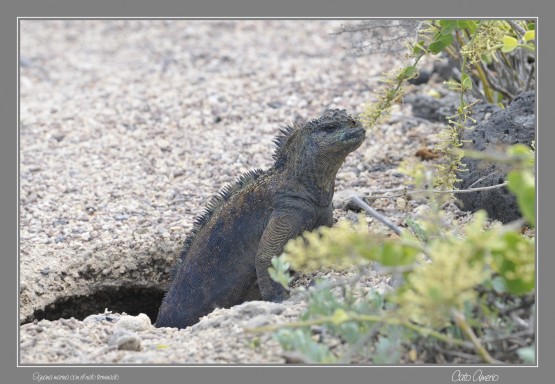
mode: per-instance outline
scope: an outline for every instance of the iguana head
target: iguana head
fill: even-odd
[[[277,149],[274,155],[277,167],[293,161],[298,166],[305,166],[310,162],[323,162],[322,166],[328,168],[336,164],[338,169],[343,162],[346,156],[360,146],[365,137],[365,130],[360,123],[347,114],[345,110],[332,109],[325,112],[318,118],[294,128],[288,127],[282,130],[282,135],[276,138]]]
[[[365,137],[365,130],[360,123],[354,119],[343,110],[334,109],[328,110],[319,118],[306,123],[302,129],[305,133],[307,137],[307,145],[314,146],[314,150],[322,154],[327,153],[334,155],[346,155],[358,148],[361,144]]]

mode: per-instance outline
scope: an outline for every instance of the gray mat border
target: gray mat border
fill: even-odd
[[[119,17],[123,16],[144,17],[175,15],[204,17],[208,16],[251,17],[326,17],[341,18],[346,16],[393,17],[413,16],[418,17],[509,17],[540,16],[538,35],[540,46],[539,59],[538,112],[538,175],[546,174],[538,180],[538,204],[553,182],[547,174],[547,166],[554,161],[547,145],[554,140],[554,129],[542,129],[542,124],[549,127],[552,112],[553,76],[543,75],[544,62],[551,61],[553,24],[541,17],[550,13],[549,6],[530,2],[494,1],[446,5],[441,1],[414,2],[383,2],[379,4],[338,2],[334,4],[319,5],[315,2],[292,3],[285,9],[284,2],[269,4],[264,7],[255,1],[227,2],[220,4],[206,0],[199,4],[180,4],[176,1],[136,2],[132,3],[109,1],[84,2],[44,0],[38,2],[22,1],[2,6],[1,40],[4,53],[0,58],[2,99],[0,105],[3,116],[0,145],[2,145],[0,166],[4,182],[0,184],[1,239],[2,249],[1,288],[2,303],[11,309],[2,311],[0,339],[2,343],[1,355],[2,375],[12,382],[25,382],[36,381],[33,376],[37,372],[41,375],[66,375],[90,373],[106,375],[118,374],[118,382],[216,382],[282,382],[294,381],[326,383],[342,381],[355,382],[440,383],[451,381],[454,370],[474,372],[477,367],[286,367],[223,367],[219,366],[187,367],[100,367],[96,366],[60,367],[17,367],[17,280],[14,272],[17,268],[17,170],[17,140],[16,67],[16,43],[17,17],[61,17],[83,16],[92,17]],[[553,304],[546,292],[554,291],[547,286],[554,280],[548,278],[549,271],[553,271],[554,258],[544,250],[553,249],[549,244],[553,236],[544,235],[553,216],[553,208],[543,203],[538,226],[539,324],[553,317]],[[486,373],[497,373],[502,383],[547,382],[549,360],[553,353],[552,333],[539,328],[539,367],[481,368]]]

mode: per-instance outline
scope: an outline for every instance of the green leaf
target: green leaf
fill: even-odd
[[[522,159],[524,165],[533,169],[535,160],[534,156],[534,152],[530,146],[521,143],[510,146],[507,150],[507,154],[512,157],[517,157]]]
[[[530,153],[530,147],[524,144],[519,143],[519,144],[512,145],[512,146],[507,149],[507,153],[512,156],[520,156],[525,155]]]
[[[423,39],[416,44],[415,45],[413,49],[413,53],[416,55],[422,52],[424,45],[425,47],[425,42]]]
[[[440,20],[439,25],[440,23],[441,29],[440,34],[443,35],[450,35],[453,31],[457,29],[458,25],[458,21],[456,20]]]
[[[269,276],[275,281],[281,284],[282,286],[287,287],[292,279],[289,273],[290,264],[285,261],[283,256],[278,257],[274,257],[271,259],[272,267],[268,268]]]
[[[535,30],[536,26],[535,23],[530,23],[528,24],[527,25],[527,29],[530,30]]]
[[[428,236],[422,227],[415,221],[410,217],[405,218],[405,222],[407,225],[413,232],[418,239],[424,243],[425,243],[429,240]]]
[[[418,77],[418,71],[416,67],[414,66],[409,66],[405,68],[403,72],[403,77],[406,79],[411,79],[417,77]]]
[[[524,347],[517,350],[517,353],[522,360],[527,364],[535,364],[536,362],[536,356],[535,349],[532,347]]]
[[[343,323],[349,320],[350,318],[346,311],[345,310],[341,308],[337,308],[334,312],[331,320],[334,325],[338,325]]]
[[[375,310],[380,310],[383,308],[384,304],[384,299],[382,295],[374,288],[372,288],[367,295],[368,302],[372,303],[371,304],[371,308]]]
[[[407,265],[412,264],[418,251],[411,247],[406,246],[397,242],[390,241],[384,243],[381,248],[376,258],[376,260],[384,266],[389,267],[393,267]]]
[[[363,331],[358,324],[353,321],[347,321],[335,327],[334,332],[349,344],[354,344],[361,339],[361,331]]]
[[[286,329],[282,329],[273,334],[273,338],[278,341],[285,350],[290,351],[297,351],[311,360],[318,363],[335,363],[335,358],[328,346],[318,343],[311,338],[311,334],[309,329],[306,328],[302,329],[296,329],[292,330]]]
[[[502,278],[507,292],[512,294],[519,295],[531,293],[535,287],[535,259],[534,242],[517,232],[506,232],[503,236],[504,248],[493,249],[491,252],[493,259],[492,267]]]
[[[507,53],[512,51],[517,48],[518,44],[518,40],[513,37],[509,36],[504,36],[502,42],[503,40],[502,52]]]
[[[401,354],[400,338],[396,337],[392,338],[383,336],[380,336],[378,341],[375,346],[376,350],[373,360],[373,364],[397,364],[400,362]]]
[[[473,35],[476,30],[477,26],[477,23],[473,20],[458,20],[457,23],[459,29],[465,29],[468,31],[470,35]]]
[[[488,52],[483,52],[481,56],[481,60],[486,64],[489,65],[493,63],[493,59],[491,54]]]
[[[505,293],[507,292],[507,288],[505,282],[505,280],[499,276],[497,276],[491,280],[492,286],[495,292],[500,294]]]
[[[462,82],[461,82],[463,89],[463,91],[470,91],[472,88],[472,80],[470,76],[466,73],[463,73],[461,77],[462,77]]]
[[[534,30],[530,30],[524,33],[523,39],[525,42],[530,41],[535,39],[535,32]]]
[[[428,48],[433,54],[437,54],[450,45],[453,41],[453,37],[450,33],[449,35],[440,35],[435,41],[430,44]]]
[[[507,176],[508,188],[517,198],[517,202],[524,217],[530,225],[535,226],[536,218],[535,180],[534,176],[531,171],[521,170],[510,171]]]
[[[428,294],[431,299],[437,301],[441,301],[443,297],[443,295],[437,286],[432,286],[428,288]]]

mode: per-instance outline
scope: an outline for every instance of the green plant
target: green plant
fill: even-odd
[[[344,220],[333,228],[320,228],[290,241],[281,256],[273,260],[270,272],[273,279],[287,287],[290,281],[289,268],[306,273],[314,273],[322,268],[347,271],[348,280],[332,282],[318,280],[314,287],[293,289],[292,295],[302,295],[308,304],[298,321],[262,327],[255,331],[272,331],[284,349],[302,354],[309,363],[347,363],[360,361],[387,364],[403,362],[429,362],[432,355],[449,356],[453,361],[494,363],[515,361],[529,363],[535,360],[534,337],[532,317],[535,285],[535,243],[533,235],[523,234],[514,223],[506,226],[490,225],[484,212],[475,213],[473,222],[463,225],[445,226],[442,207],[457,183],[456,173],[464,170],[463,155],[508,164],[511,168],[505,184],[517,197],[517,202],[529,226],[535,226],[535,197],[534,152],[524,145],[511,146],[505,154],[487,154],[461,150],[461,133],[472,121],[471,93],[492,102],[508,101],[519,90],[532,86],[535,25],[517,20],[439,20],[420,24],[417,40],[410,45],[408,57],[410,64],[388,75],[378,93],[378,102],[365,105],[361,120],[369,130],[389,115],[393,106],[405,94],[405,81],[418,76],[418,64],[425,55],[446,54],[460,63],[460,76],[445,83],[450,89],[460,95],[459,109],[439,136],[441,142],[436,149],[444,156],[433,171],[423,163],[401,165],[402,170],[428,199],[430,210],[423,216],[408,216],[405,221],[409,229],[396,238],[370,234],[363,218],[353,225]],[[389,291],[369,290],[361,281],[372,268],[390,275],[400,281]],[[514,88],[505,85],[516,77],[520,80]],[[522,324],[528,322],[530,326],[524,330]]]
[[[448,117],[448,123],[438,135],[439,143],[434,150],[444,156],[436,165],[435,187],[444,190],[453,190],[458,180],[457,173],[467,171],[462,161],[464,155],[462,149],[462,132],[469,126],[469,122],[476,123],[472,118],[472,106],[481,99],[494,103],[511,100],[514,96],[534,86],[535,24],[519,20],[459,20],[451,19],[424,22],[418,32],[418,41],[410,43],[407,57],[412,63],[384,77],[382,86],[377,92],[378,102],[366,104],[360,116],[362,122],[367,129],[371,129],[389,115],[393,105],[401,100],[406,91],[404,84],[408,80],[418,76],[418,64],[425,55],[447,54],[454,62],[459,63],[460,76],[445,82],[447,87],[460,95],[456,114]],[[467,96],[472,92],[479,100],[469,101]]]
[[[353,225],[343,221],[333,228],[320,228],[288,243],[282,256],[274,260],[272,271],[275,280],[285,285],[289,281],[288,266],[306,273],[325,267],[335,269],[351,269],[353,277],[348,283],[336,284],[319,281],[315,287],[292,292],[307,296],[307,307],[297,322],[264,327],[258,331],[278,331],[273,335],[285,349],[303,354],[308,361],[318,363],[350,362],[354,360],[370,361],[380,364],[415,360],[410,357],[411,346],[424,339],[435,340],[434,348],[460,348],[467,353],[473,351],[478,360],[496,364],[494,340],[504,338],[516,327],[505,313],[512,300],[533,295],[535,285],[534,240],[509,227],[488,226],[485,212],[478,212],[470,224],[437,233],[427,230],[438,226],[426,222],[437,220],[438,215],[430,215],[425,219],[410,219],[412,231],[405,231],[399,238],[381,237],[369,234],[363,218]],[[384,294],[357,284],[371,266],[402,276],[404,281],[394,290]],[[532,154],[516,145],[500,158],[513,165],[513,177],[521,178],[530,171]],[[534,204],[534,194],[522,193],[530,186],[526,184],[515,184],[516,193],[524,196],[518,203]],[[339,339],[344,347],[332,349],[319,337],[315,337],[314,327],[320,327],[319,334],[331,339]],[[523,358],[529,359],[529,350],[522,350]],[[498,295],[507,295],[503,301]]]
[[[453,83],[461,85],[466,92],[472,92],[475,97],[494,103],[506,100],[510,101],[515,95],[534,88],[535,64],[535,23],[522,20],[451,20],[440,20],[427,23],[427,27],[422,30],[424,41],[431,40],[429,49],[432,54],[444,53],[454,62],[459,64],[461,75]]]

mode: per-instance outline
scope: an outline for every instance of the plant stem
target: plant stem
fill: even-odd
[[[461,84],[460,101],[458,116],[458,135],[460,140],[462,129],[459,128],[464,124],[464,113],[461,107],[465,105],[464,100],[464,90]],[[482,26],[483,20],[480,20],[477,24],[477,26],[474,33],[469,41],[468,45],[472,45],[478,34],[480,27]],[[461,73],[461,81],[462,83],[465,73],[466,75],[467,60],[466,56],[462,56]]]
[[[351,198],[352,202],[365,211],[370,215],[389,228],[394,231],[397,235],[401,236],[403,232],[401,229],[390,221],[384,216],[380,214],[367,204],[358,197],[358,196],[354,195]]]
[[[410,191],[405,188],[401,189],[393,189],[389,191],[394,192],[400,192],[395,194],[389,195],[372,195],[368,196],[368,199],[391,198],[401,197],[404,196],[424,193],[445,194],[457,193],[455,194],[463,193],[471,193],[490,190],[501,188],[507,186],[507,181],[496,185],[482,187],[463,189],[459,190],[455,189],[449,190],[414,190]],[[385,190],[381,190],[381,192],[390,192]]]
[[[397,97],[399,91],[404,81],[408,79],[404,76],[400,76],[397,78],[397,82],[391,92],[386,92],[386,96],[385,100],[381,101],[378,105],[377,112],[378,110],[377,116],[373,117],[372,118],[368,128],[369,129],[375,126],[379,119],[388,113],[393,103]],[[414,60],[413,64],[414,68],[427,51],[422,50]]]
[[[476,70],[481,81],[483,86],[484,94],[489,103],[494,103],[495,101],[492,94],[490,85],[482,67],[482,63],[480,63],[476,66]]]
[[[471,341],[477,354],[481,357],[484,362],[491,364],[501,364],[503,363],[493,358],[487,351],[480,342],[466,321],[463,314],[453,308],[452,313],[455,322],[463,332]]]

